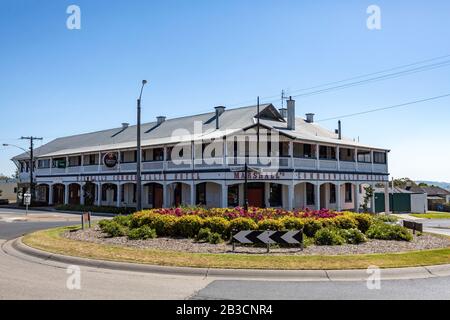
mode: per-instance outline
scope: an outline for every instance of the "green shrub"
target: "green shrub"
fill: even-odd
[[[224,237],[228,237],[230,228],[230,221],[224,218],[220,217],[209,217],[204,219],[204,221],[203,225],[205,228],[209,228],[211,232],[216,233],[218,233]]]
[[[366,242],[367,240],[365,236],[359,229],[353,228],[351,229],[343,229],[339,230],[339,234],[343,237],[346,243],[351,244],[358,244]]]
[[[314,237],[317,231],[318,231],[323,228],[322,222],[316,219],[312,219],[308,218],[309,219],[304,219],[304,234],[309,237]]]
[[[372,239],[386,240],[409,241],[413,240],[412,234],[405,228],[401,226],[397,225],[391,225],[381,222],[376,223],[372,224],[365,234]]]
[[[208,238],[208,242],[212,244],[218,244],[222,242],[223,242],[223,240],[220,234],[218,233],[210,233],[209,237]]]
[[[209,241],[209,238],[211,234],[211,230],[208,228],[201,228],[198,233],[197,236],[197,241]]]
[[[237,218],[230,221],[230,231],[234,231],[237,232],[245,230],[256,230],[259,228],[258,227],[257,223],[253,220],[249,218]]]
[[[284,224],[278,219],[265,219],[258,222],[258,229],[261,230],[268,230],[279,231],[284,230]]]
[[[341,245],[345,243],[345,239],[343,238],[338,230],[334,228],[322,228],[315,233],[314,240],[316,245]]]
[[[394,216],[390,215],[383,214],[379,214],[374,217],[375,222],[381,222],[394,223],[398,221],[398,218]]]
[[[304,222],[303,219],[294,217],[285,217],[280,220],[283,224],[284,225],[284,229],[289,230],[303,230],[304,226]]]
[[[355,214],[355,216],[354,217],[357,223],[357,227],[360,231],[364,233],[369,229],[373,222],[374,221],[371,215],[369,214]]]
[[[125,227],[129,227],[130,226],[131,216],[129,215],[118,215],[114,217],[113,220],[114,221],[121,225]]]
[[[196,236],[199,232],[203,225],[203,220],[201,217],[192,215],[186,215],[176,220],[175,225],[176,235],[182,237],[192,238]]]
[[[179,219],[177,217],[168,215],[150,215],[150,217],[145,218],[141,221],[144,225],[148,225],[155,230],[158,236],[177,236],[176,224]]]
[[[155,230],[151,228],[147,225],[145,225],[138,228],[132,229],[129,231],[127,235],[129,239],[134,240],[142,239],[143,240],[156,238],[157,235]]]
[[[102,220],[99,222],[99,226],[102,232],[107,234],[110,237],[120,237],[125,235],[127,230],[126,229],[126,228],[115,221],[111,220]]]
[[[348,215],[341,215],[332,219],[332,221],[335,227],[339,229],[352,229],[357,228],[357,223],[356,219],[352,216]]]

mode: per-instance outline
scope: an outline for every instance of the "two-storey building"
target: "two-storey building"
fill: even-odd
[[[217,207],[244,205],[244,162],[249,164],[247,195],[249,205],[261,207],[306,208],[320,208],[356,210],[360,207],[364,185],[386,184],[388,180],[388,150],[359,143],[343,137],[341,131],[332,132],[321,127],[314,121],[314,114],[307,114],[305,119],[295,116],[295,100],[287,100],[287,108],[278,110],[271,104],[230,109],[219,107],[209,113],[171,119],[160,116],[156,121],[142,125],[142,161],[143,207],[166,207],[184,204]],[[55,139],[35,150],[35,164],[36,198],[51,205],[62,204],[81,204],[136,207],[136,144],[136,126],[124,124],[117,128]],[[19,168],[21,181],[28,181],[30,164],[27,153],[12,158]]]

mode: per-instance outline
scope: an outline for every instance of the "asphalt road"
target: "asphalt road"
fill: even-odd
[[[259,300],[277,299],[290,300],[344,300],[348,299],[355,300],[391,300],[406,299],[421,300],[450,299],[450,277],[441,278],[402,280],[381,281],[380,290],[376,289],[368,290],[366,281],[346,282],[280,282],[274,281],[270,282],[264,281],[227,281],[219,280],[213,282],[191,298],[198,300],[221,299],[247,299],[249,298]]]
[[[0,299],[245,299],[284,299],[307,300],[346,299],[450,299],[450,277],[409,280],[396,280],[382,281],[380,290],[369,290],[365,281],[345,282],[341,281],[333,282],[329,281],[321,282],[245,280],[220,279],[200,276],[176,276],[85,267],[80,267],[80,289],[68,289],[67,282],[71,274],[67,273],[67,265],[60,263],[40,260],[17,252],[13,255],[6,249],[8,245],[7,240],[35,230],[78,223],[78,216],[42,212],[30,213],[27,221],[18,221],[14,218],[24,218],[21,213],[7,209],[0,209],[0,244],[3,248],[0,252]]]

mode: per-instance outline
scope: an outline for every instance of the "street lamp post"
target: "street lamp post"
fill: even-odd
[[[137,211],[142,211],[142,195],[141,172],[141,157],[142,153],[141,142],[141,102],[142,94],[144,86],[147,82],[146,80],[142,80],[142,84],[139,97],[137,101],[137,160],[137,170],[136,181],[137,185],[136,188],[137,198],[136,196],[137,204]]]
[[[32,190],[33,192],[33,164],[34,160],[33,153],[33,143],[31,142],[30,148],[30,152],[25,149],[19,146],[11,144],[5,144],[7,143],[1,144],[5,147],[15,147],[27,153],[30,158],[30,165],[29,163],[30,171],[30,188],[31,202],[32,200],[33,194]],[[32,137],[35,139],[37,138]]]

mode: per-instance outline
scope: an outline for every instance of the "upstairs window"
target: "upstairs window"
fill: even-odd
[[[132,163],[136,162],[137,156],[137,151],[135,150],[131,151],[125,151],[121,152],[121,163]]]
[[[335,147],[325,146],[320,146],[319,149],[319,158],[322,160],[336,160],[336,149]]]
[[[87,154],[89,155],[84,155],[83,162],[85,166],[92,165],[98,165],[99,163],[99,158],[98,154]]]
[[[385,164],[387,163],[387,159],[386,154],[385,152],[373,152],[374,162],[374,163],[381,164]]]
[[[43,160],[38,160],[38,168],[41,169],[50,168],[50,159],[41,159]]]
[[[358,150],[358,162],[365,163],[371,163],[371,153],[370,151]]]
[[[74,157],[69,157],[69,167],[73,167],[80,166],[81,164],[81,156],[72,156]]]
[[[52,163],[52,167],[55,168],[59,168],[61,169],[66,168],[67,164],[66,158],[53,158]]]
[[[299,143],[297,143],[293,142],[293,152],[294,157],[299,158],[315,158],[316,156],[315,154],[316,150],[315,145]]]
[[[355,151],[354,149],[346,148],[340,148],[339,157],[340,160],[343,161],[355,161]]]

